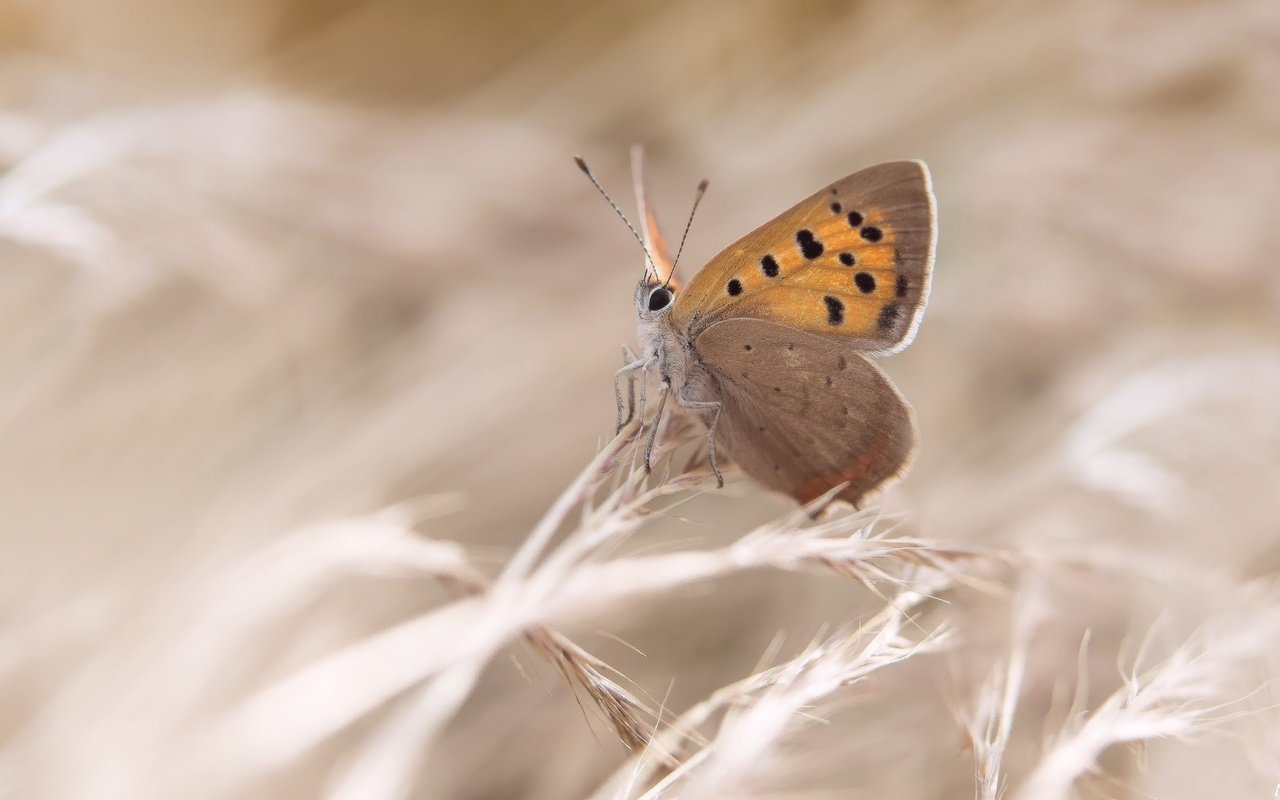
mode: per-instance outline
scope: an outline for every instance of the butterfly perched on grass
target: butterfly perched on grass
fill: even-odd
[[[893,354],[911,343],[927,302],[936,241],[936,213],[928,168],[920,161],[889,162],[863,169],[828,185],[722,250],[684,285],[677,280],[665,239],[644,197],[639,150],[632,154],[637,194],[643,220],[646,269],[634,292],[640,353],[617,374],[619,425],[625,423],[620,381],[653,371],[660,379],[659,416],[668,398],[700,414],[707,424],[711,465],[721,486],[718,458],[727,454],[751,479],[805,503],[841,486],[836,496],[855,504],[907,470],[917,441],[913,412],[889,379],[868,357]],[[647,466],[657,425],[651,429],[645,453]]]

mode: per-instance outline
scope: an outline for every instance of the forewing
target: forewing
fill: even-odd
[[[738,318],[765,320],[802,330],[836,336],[848,347],[878,353],[895,352],[911,342],[927,300],[936,238],[935,211],[929,173],[922,161],[903,161],[882,164],[857,172],[819,191],[725,249],[700,270],[676,299],[672,321],[694,339],[719,321]]]
[[[913,413],[884,373],[838,337],[808,333],[763,320],[733,319],[715,323],[700,335],[694,345],[701,359],[715,375],[721,389],[722,412],[717,427],[717,444],[755,481],[806,502],[841,484],[849,484],[838,496],[857,505],[869,493],[906,472],[916,441]]]

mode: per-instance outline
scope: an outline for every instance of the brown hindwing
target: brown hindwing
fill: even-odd
[[[841,484],[849,484],[838,496],[855,504],[907,470],[917,437],[911,410],[882,371],[838,337],[811,333],[760,320],[732,319],[711,325],[696,339],[695,350],[719,381],[723,408],[716,442],[753,480],[806,502]]]

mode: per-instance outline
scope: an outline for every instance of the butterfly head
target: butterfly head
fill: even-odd
[[[659,356],[663,375],[667,378],[683,373],[683,368],[677,363],[672,361],[676,354],[683,352],[682,336],[673,323],[671,312],[675,304],[677,288],[670,284],[657,281],[651,275],[647,275],[637,283],[634,299],[637,317],[637,338],[643,353]]]
[[[635,295],[635,305],[638,319],[643,322],[650,321],[656,321],[669,313],[674,304],[675,298],[675,286],[655,281],[652,275],[646,274],[637,284]]]

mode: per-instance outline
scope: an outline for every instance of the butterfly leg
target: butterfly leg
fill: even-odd
[[[724,484],[723,477],[718,467],[716,456],[716,440],[715,435],[722,408],[722,403],[718,401],[698,401],[681,399],[681,403],[684,407],[697,410],[714,410],[714,415],[708,429],[708,452],[710,465],[716,478],[718,488],[722,488]]]
[[[635,376],[633,371],[628,373],[627,388],[627,419],[621,424],[625,424],[633,417],[635,410]],[[627,367],[637,361],[642,360],[625,342],[622,346],[623,363]]]
[[[660,387],[660,394],[657,409],[654,416],[652,425],[647,436],[644,454],[644,466],[646,474],[651,471],[651,457],[662,418],[664,408],[671,386],[668,381],[663,380]]]
[[[654,353],[638,368],[639,374],[638,379],[640,384],[638,396],[638,402],[634,412],[643,422],[647,408],[648,369],[658,364],[658,356]]]
[[[615,396],[617,407],[617,425],[615,434],[621,430],[623,426],[631,420],[635,412],[635,371],[645,369],[650,361],[638,358],[623,366],[615,374]],[[628,390],[626,407],[627,411],[625,419],[623,413],[624,406],[622,394],[621,383],[624,377],[627,381]],[[634,356],[628,349],[624,347],[624,354]]]

